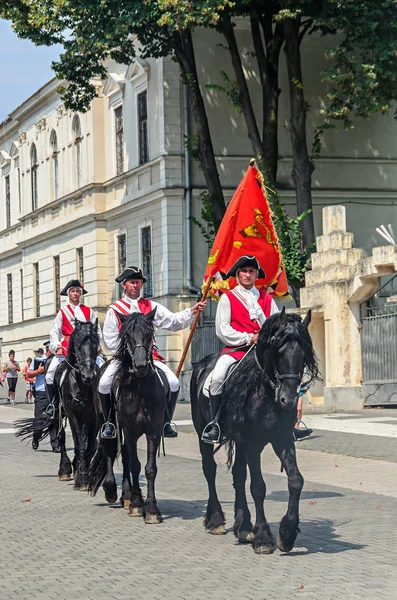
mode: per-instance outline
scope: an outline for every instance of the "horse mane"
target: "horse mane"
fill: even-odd
[[[74,363],[76,358],[75,351],[76,346],[78,347],[81,343],[80,339],[84,336],[86,339],[88,336],[88,341],[90,345],[95,345],[98,349],[99,343],[99,338],[97,326],[89,321],[87,322],[81,322],[81,327],[77,329],[75,328],[72,333],[70,338],[68,352],[68,361],[72,364]],[[90,327],[84,327],[88,325]]]
[[[266,387],[266,402],[274,401],[274,391],[268,382],[267,375],[273,370],[273,358],[286,342],[296,341],[300,346],[304,354],[305,373],[311,381],[319,378],[319,373],[317,359],[307,327],[303,323],[299,314],[291,313],[286,314],[282,317],[282,313],[276,313],[268,318],[260,330],[255,350],[251,350],[225,384],[223,392],[226,399],[222,423],[225,436],[232,442],[238,440],[244,424],[246,406],[252,396],[259,391],[261,384]],[[285,320],[285,326],[280,326],[281,318]]]
[[[138,336],[141,338],[147,339],[148,346],[150,346],[154,337],[154,328],[153,321],[148,319],[141,312],[135,312],[126,317],[123,321],[120,333],[119,343],[115,355],[115,359],[119,361],[119,365],[114,376],[118,379],[126,375],[126,369],[131,368],[131,359],[129,354],[127,345],[129,341],[133,340]]]

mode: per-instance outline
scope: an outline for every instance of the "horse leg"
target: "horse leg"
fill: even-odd
[[[75,489],[83,491],[87,491],[88,487],[88,474],[85,467],[85,442],[83,432],[83,427],[79,420],[73,415],[69,415],[69,422],[73,437],[75,449]]]
[[[89,419],[85,418],[84,424],[86,432],[86,440],[84,446],[85,449],[84,454],[84,465],[85,481],[88,490],[89,478],[89,470],[90,462],[95,452],[96,445],[97,427],[96,421],[94,416]]]
[[[259,447],[251,444],[245,444],[246,456],[250,471],[251,481],[250,487],[252,496],[254,500],[256,512],[256,519],[254,531],[255,536],[252,542],[255,553],[262,554],[268,554],[273,553],[275,542],[268,523],[265,516],[264,507],[264,502],[266,494],[266,486],[261,471],[260,457],[263,447]]]
[[[124,509],[129,510],[130,506],[131,498],[131,491],[132,485],[130,471],[128,453],[128,448],[125,442],[122,446],[122,463],[123,467],[122,482],[122,493],[120,498],[120,502]]]
[[[145,513],[145,524],[156,524],[161,522],[162,520],[161,514],[157,506],[157,503],[155,495],[155,480],[157,473],[156,455],[160,441],[160,435],[147,435],[147,462],[145,468],[145,473],[147,481],[147,496],[144,509]]]
[[[245,488],[247,476],[247,462],[245,454],[245,449],[243,445],[236,443],[235,450],[235,457],[232,470],[233,484],[235,491],[235,517],[233,529],[235,535],[240,543],[251,543],[254,537],[253,528],[251,521],[251,515],[248,507]]]
[[[280,522],[279,532],[277,538],[277,546],[283,552],[289,552],[293,549],[296,538],[299,531],[299,503],[301,491],[303,487],[304,481],[297,465],[295,446],[292,437],[285,446],[280,443],[273,443],[274,450],[280,460],[288,478],[289,499],[287,512]]]
[[[204,526],[209,533],[216,535],[222,535],[226,533],[225,528],[225,517],[218,499],[216,489],[216,474],[217,466],[214,457],[214,451],[213,446],[203,442],[201,439],[201,435],[199,435],[200,452],[202,457],[202,469],[207,482],[209,494],[205,518],[204,519]]]
[[[103,440],[103,449],[105,454],[106,466],[106,473],[105,478],[103,482],[103,487],[105,495],[106,501],[109,503],[115,503],[117,500],[117,486],[115,478],[113,469],[113,465],[117,455],[117,439],[111,439],[109,440]]]
[[[137,448],[137,439],[130,439],[128,443],[128,474],[130,482],[130,501],[128,507],[124,507],[129,509],[129,516],[134,517],[142,517],[144,513],[144,503],[141,490],[139,483],[139,477],[141,469],[141,464],[138,457]],[[132,485],[131,482],[131,474],[132,476]]]
[[[71,462],[67,454],[66,449],[66,437],[65,430],[62,424],[59,430],[58,435],[58,439],[60,451],[60,463],[58,472],[58,476],[60,481],[68,481],[71,479],[72,467]]]

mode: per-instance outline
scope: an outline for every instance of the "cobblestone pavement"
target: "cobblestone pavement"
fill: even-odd
[[[386,437],[322,431],[309,444],[319,444],[318,448],[310,450],[302,443],[298,445],[298,461],[306,480],[301,502],[301,529],[296,548],[288,555],[255,556],[251,547],[238,545],[229,529],[226,536],[211,536],[204,531],[202,524],[207,494],[198,454],[197,438],[194,434],[180,432],[178,439],[167,442],[167,457],[159,459],[157,494],[165,522],[156,526],[145,525],[141,519],[131,519],[121,507],[105,504],[102,490],[95,499],[74,490],[71,483],[59,482],[57,478],[58,458],[43,444],[36,453],[9,433],[12,420],[29,413],[33,407],[18,405],[14,407],[0,406],[0,474],[2,485],[0,508],[2,517],[1,600],[37,598],[48,599],[165,599],[201,600],[207,597],[218,600],[234,598],[260,600],[306,598],[327,600],[334,597],[387,599],[395,598],[397,579],[394,553],[397,549],[394,534],[397,523],[397,465],[393,462],[354,457],[364,455],[366,439],[396,441]],[[263,458],[263,470],[267,485],[266,513],[275,535],[278,522],[286,511],[288,498],[286,476],[279,473],[279,463],[267,449]],[[218,491],[230,528],[233,522],[233,490],[224,455],[218,455]],[[325,436],[349,436],[357,451],[353,457],[321,451],[326,444]],[[189,406],[178,406],[177,420],[188,420]],[[393,414],[382,414],[394,422]],[[144,451],[141,443],[141,459],[144,463]]]

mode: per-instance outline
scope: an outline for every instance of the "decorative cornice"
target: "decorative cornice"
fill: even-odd
[[[39,133],[41,133],[46,127],[46,118],[44,117],[43,116],[40,120],[35,123],[36,131],[36,140],[38,137]]]

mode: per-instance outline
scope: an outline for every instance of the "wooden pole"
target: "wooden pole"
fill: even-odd
[[[179,363],[176,372],[176,376],[179,377],[181,371],[188,351],[190,346],[191,342],[193,336],[199,320],[201,312],[197,310],[197,313],[193,322],[189,336],[187,340]],[[205,286],[201,300],[202,302],[206,300],[213,278],[209,277]]]

